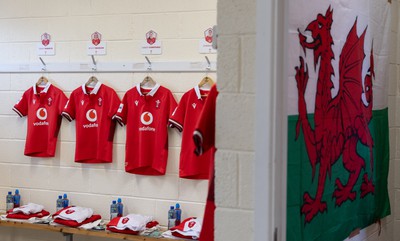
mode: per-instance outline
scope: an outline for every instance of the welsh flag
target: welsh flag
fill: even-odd
[[[349,1],[333,0],[293,0],[289,2],[288,75],[288,161],[287,200],[287,241],[343,241],[355,229],[364,228],[390,214],[388,191],[389,143],[388,110],[388,77],[390,18],[390,5],[387,0],[353,0]]]

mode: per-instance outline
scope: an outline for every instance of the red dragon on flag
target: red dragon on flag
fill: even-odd
[[[357,146],[359,142],[369,148],[371,170],[364,173],[359,197],[363,198],[370,193],[374,193],[374,181],[372,177],[373,165],[373,150],[374,142],[368,125],[372,118],[372,80],[375,76],[374,69],[373,52],[371,48],[369,69],[363,80],[362,71],[365,57],[364,48],[364,42],[367,26],[359,37],[357,33],[357,18],[348,34],[339,58],[339,89],[337,95],[333,97],[331,91],[334,87],[332,79],[335,75],[332,61],[335,57],[332,48],[334,43],[331,33],[331,29],[333,21],[333,9],[329,6],[325,14],[318,14],[316,19],[309,23],[305,30],[311,32],[312,41],[308,42],[307,37],[299,31],[299,42],[305,54],[307,49],[313,50],[314,68],[318,73],[317,86],[315,95],[314,128],[310,124],[307,114],[307,106],[305,94],[309,78],[308,66],[300,55],[300,65],[295,67],[296,73],[295,77],[298,91],[298,110],[299,114],[296,126],[296,141],[302,129],[308,157],[312,168],[312,178],[313,182],[319,163],[318,180],[318,186],[314,196],[307,191],[303,195],[303,203],[301,207],[301,214],[305,215],[305,223],[310,223],[317,214],[327,211],[327,205],[323,198],[324,190],[327,177],[332,178],[331,167],[342,157],[343,165],[349,174],[346,183],[342,183],[339,177],[335,177],[335,189],[333,196],[336,206],[340,206],[348,200],[352,201],[356,199],[357,193],[353,189],[362,171],[366,166],[364,158],[357,152]]]

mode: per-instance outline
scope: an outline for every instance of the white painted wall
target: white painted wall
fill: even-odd
[[[169,206],[179,202],[183,210],[183,218],[203,215],[208,182],[182,179],[178,178],[178,169],[181,135],[175,130],[169,131],[169,156],[166,176],[159,177],[128,174],[124,172],[125,142],[125,133],[126,129],[118,126],[115,135],[113,164],[82,164],[74,163],[75,140],[75,123],[63,120],[55,158],[30,158],[23,155],[26,131],[26,118],[20,119],[11,109],[22,93],[36,82],[41,74],[0,74],[0,197],[5,197],[7,192],[19,187],[22,197],[22,203],[34,202],[42,204],[51,212],[55,212],[55,202],[58,195],[68,193],[71,204],[90,207],[105,217],[109,218],[109,206],[112,200],[121,197],[125,206],[125,213],[137,213],[151,215],[162,224],[166,224],[167,213]],[[0,64],[40,63],[36,51],[36,46],[42,33],[49,32],[56,45],[56,56],[42,58],[48,63],[69,63],[86,62],[91,65],[91,59],[86,53],[86,45],[92,33],[98,30],[103,36],[103,40],[107,42],[107,56],[96,56],[97,62],[145,62],[144,57],[140,53],[139,46],[148,30],[153,29],[158,33],[163,45],[163,55],[149,57],[154,61],[205,61],[204,56],[198,53],[198,40],[203,38],[203,31],[216,24],[216,0],[193,1],[179,0],[151,0],[147,1],[133,0],[45,0],[38,1],[20,0],[0,0]],[[204,73],[156,73],[151,76],[159,83],[170,89],[178,101],[185,92],[194,86],[204,77]],[[145,74],[119,73],[107,74],[95,74],[101,82],[115,89],[121,99],[125,92],[143,79]],[[0,239],[5,241],[12,240],[65,240],[60,234],[49,234],[36,231],[23,231],[0,227]],[[69,96],[72,90],[86,82],[92,74],[67,74],[46,74],[52,83],[62,89]],[[74,240],[98,240],[78,236]],[[5,210],[5,202],[1,201],[0,212]],[[216,55],[208,55],[211,61],[216,61]]]

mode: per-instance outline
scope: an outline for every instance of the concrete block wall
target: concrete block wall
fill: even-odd
[[[5,197],[7,192],[19,188],[22,195],[22,203],[34,202],[42,204],[51,212],[55,212],[55,202],[58,195],[68,193],[71,204],[90,207],[107,219],[109,215],[109,206],[112,200],[121,197],[125,206],[125,213],[137,213],[155,216],[153,217],[165,226],[169,207],[179,201],[183,210],[183,218],[191,216],[203,216],[208,182],[180,179],[178,173],[181,136],[176,130],[169,130],[169,155],[166,175],[157,177],[136,175],[125,173],[124,166],[126,129],[118,126],[115,134],[113,164],[84,164],[74,163],[75,141],[75,122],[70,123],[63,119],[55,158],[31,158],[23,155],[26,132],[26,118],[20,118],[11,109],[22,93],[36,82],[42,74],[0,74],[0,197]],[[148,1],[130,0],[43,0],[39,1],[19,0],[0,0],[0,64],[40,63],[36,51],[36,45],[44,32],[50,33],[56,45],[56,55],[42,58],[48,63],[91,63],[91,59],[86,52],[86,45],[90,40],[90,35],[96,31],[100,32],[107,43],[107,55],[95,57],[98,62],[144,62],[144,56],[140,54],[140,45],[145,39],[145,33],[151,29],[157,32],[163,46],[163,55],[149,56],[152,61],[205,61],[204,55],[198,53],[198,42],[203,36],[203,31],[216,24],[216,0],[195,1],[175,0],[170,1],[152,0]],[[152,73],[153,79],[171,90],[178,102],[184,93],[194,86],[204,77],[205,73]],[[127,90],[143,80],[146,74],[140,73],[99,73],[95,76],[103,83],[115,89],[121,99]],[[87,81],[92,73],[79,74],[75,73],[48,73],[44,75],[69,96],[72,91]],[[65,240],[61,235],[50,236],[36,231],[21,231],[0,227],[0,240],[25,240],[30,237],[34,240]],[[6,210],[3,200],[0,204],[0,212]],[[216,61],[216,55],[208,55],[211,61]],[[77,240],[95,240],[78,236]],[[212,78],[216,79],[216,74],[209,74]]]
[[[231,241],[254,240],[254,190],[255,130],[255,62],[256,24],[256,0],[245,1],[235,0],[219,0],[217,21],[219,34],[218,45],[218,86],[219,94],[217,103],[216,122],[216,145],[217,149],[215,162],[216,178],[216,184],[215,195],[217,207],[215,217],[215,241]]]

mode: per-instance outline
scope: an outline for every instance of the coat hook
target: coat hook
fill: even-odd
[[[46,71],[47,67],[46,64],[40,56],[39,58],[42,63],[43,67],[42,66],[42,71]]]
[[[94,55],[91,55],[93,65],[94,65],[92,68],[92,70],[96,71],[97,69],[97,65],[96,61],[94,57]]]
[[[211,63],[208,57],[209,56],[205,56],[205,58],[207,62],[208,66],[207,65],[206,70],[210,71],[211,69]]]
[[[152,70],[152,64],[147,56],[145,56],[145,58],[147,61],[149,65],[147,68],[147,70],[150,70],[148,71]]]

